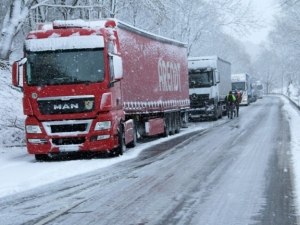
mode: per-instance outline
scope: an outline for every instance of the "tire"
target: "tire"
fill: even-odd
[[[222,119],[223,116],[222,105],[220,105],[219,110],[220,113],[218,118],[221,119]]]
[[[170,131],[170,135],[174,135],[175,133],[176,128],[176,124],[175,113],[171,113],[169,119]]]
[[[119,156],[124,154],[126,152],[125,137],[123,126],[120,122],[120,124],[118,130],[118,139],[119,145],[116,149],[116,150],[113,151],[113,155]]]
[[[218,114],[218,108],[219,107],[215,106],[214,114],[213,121],[217,121],[219,117]]]
[[[36,161],[48,161],[49,160],[49,156],[46,154],[35,154],[35,157]]]
[[[170,132],[170,126],[169,119],[170,121],[169,117],[170,118],[169,114],[165,114],[164,119],[164,130],[163,137],[168,137]]]
[[[127,147],[132,148],[136,146],[137,144],[137,130],[135,124],[135,122],[133,122],[133,141],[128,144]]]
[[[176,113],[175,116],[175,133],[179,133],[181,128],[181,122],[180,119],[181,121],[180,114],[181,113]]]

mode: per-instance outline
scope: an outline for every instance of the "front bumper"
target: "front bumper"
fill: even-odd
[[[239,105],[249,105],[248,97],[246,96],[247,97],[242,97],[242,99]]]
[[[100,121],[104,121],[111,120],[110,116],[105,116],[100,118],[85,120],[76,120],[54,121],[41,122],[37,121],[35,117],[27,117],[25,124],[27,125],[34,124],[38,124],[43,132],[38,134],[34,133],[35,134],[26,133],[27,147],[28,153],[33,154],[42,154],[66,152],[89,151],[106,151],[114,149],[118,144],[118,138],[114,131],[115,129],[113,123],[110,129],[105,130],[101,130],[95,131],[94,128],[96,123]]]
[[[214,118],[215,116],[215,111],[214,107],[205,107],[201,108],[189,109],[188,114],[189,120],[206,119]]]

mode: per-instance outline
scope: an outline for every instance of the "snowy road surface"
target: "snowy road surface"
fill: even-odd
[[[288,123],[281,110],[283,104],[280,98],[269,96],[252,104],[248,107],[242,107],[240,117],[229,120],[224,117],[204,130],[186,134],[148,148],[140,153],[137,157],[123,161],[80,175],[68,178],[61,181],[0,198],[0,224],[142,224],[210,224],[215,225],[222,224],[297,224],[297,218],[295,214],[290,165],[290,136]],[[38,168],[42,169],[48,163],[40,163]],[[63,164],[68,162],[62,161],[53,163]],[[68,172],[66,167],[61,173]],[[100,162],[107,159],[96,159]]]

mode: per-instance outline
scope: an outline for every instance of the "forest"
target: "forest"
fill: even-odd
[[[263,14],[257,14],[251,0],[134,0],[2,0],[0,10],[0,69],[11,70],[11,64],[22,57],[22,53],[25,36],[30,31],[36,29],[38,24],[60,20],[69,20],[73,19],[94,20],[105,18],[114,18],[155,34],[187,43],[189,56],[199,56],[216,55],[230,62],[232,66],[232,73],[247,73],[263,82],[266,93],[271,93],[277,90],[283,91],[283,87],[292,84],[300,90],[299,67],[300,41],[299,37],[300,27],[300,0],[272,0],[277,10],[272,23],[272,28],[265,42],[260,44],[260,52],[252,58],[239,38],[250,34],[261,27],[266,26]]]

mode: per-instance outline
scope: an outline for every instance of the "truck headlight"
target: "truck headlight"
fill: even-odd
[[[95,130],[94,128],[95,131],[99,130],[103,130],[110,129],[111,127],[111,121],[103,121],[101,122],[97,122],[95,126]]]
[[[26,128],[26,132],[29,133],[42,133],[42,132],[39,126],[37,125],[27,125]]]

